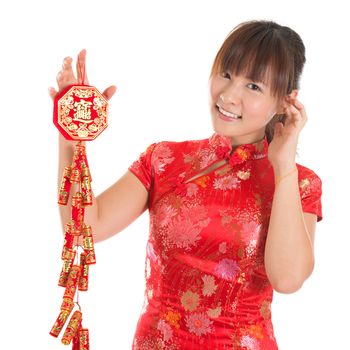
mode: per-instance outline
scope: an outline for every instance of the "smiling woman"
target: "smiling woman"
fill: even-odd
[[[277,103],[281,103],[284,97],[299,88],[299,82],[305,60],[305,47],[299,35],[290,28],[270,21],[251,21],[237,26],[227,37],[217,54],[213,64],[210,76],[211,82],[216,85],[221,83],[221,89],[229,83],[223,80],[232,80],[238,76],[242,78],[241,85],[246,85],[247,88],[271,99],[267,102],[270,106],[274,99],[277,107]],[[268,112],[269,122],[263,127],[269,143],[273,139],[274,126],[277,121],[284,120],[282,111],[278,109],[278,114],[273,110]],[[218,100],[215,93],[219,95],[222,105],[229,102],[224,100],[227,91],[217,91],[217,86],[212,86],[212,98]],[[230,130],[225,130],[225,134],[229,134]],[[235,112],[239,115],[240,111]]]
[[[145,271],[146,285],[144,303],[135,331],[132,346],[136,350],[164,349],[225,350],[231,349],[278,350],[271,315],[273,289],[285,294],[297,291],[313,269],[313,237],[316,221],[322,220],[321,193],[321,180],[313,171],[295,162],[296,146],[299,134],[306,122],[306,111],[296,99],[298,83],[304,61],[304,47],[299,36],[292,29],[267,21],[253,21],[241,24],[227,37],[214,62],[210,78],[210,108],[215,134],[200,140],[154,142],[132,163],[122,177],[100,195],[93,198],[94,206],[86,209],[85,218],[94,229],[94,242],[102,241],[121,231],[148,209],[150,217],[150,232],[148,238]],[[60,91],[68,84],[76,83],[71,58],[66,58],[57,80]],[[73,146],[60,137],[60,167],[62,171],[71,156]],[[286,122],[273,124],[273,133],[268,133],[268,125],[277,114],[286,114]],[[109,100],[116,90],[113,86],[104,91],[104,96]],[[85,66],[85,50],[79,54],[80,62]],[[68,212],[61,210],[62,221],[66,223]],[[51,96],[55,97],[56,91],[51,88]]]

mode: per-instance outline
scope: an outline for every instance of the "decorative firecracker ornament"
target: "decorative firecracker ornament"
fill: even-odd
[[[89,350],[89,330],[82,327],[82,314],[78,296],[79,291],[87,291],[89,279],[89,265],[96,263],[95,252],[91,226],[84,222],[85,207],[92,204],[91,176],[86,155],[86,151],[82,141],[94,140],[107,126],[108,102],[96,88],[82,83],[78,85],[71,85],[56,96],[54,103],[54,123],[63,136],[68,140],[77,141],[71,165],[64,169],[58,195],[58,205],[69,205],[71,209],[71,219],[65,226],[65,237],[61,257],[63,265],[59,278],[58,285],[65,288],[60,313],[50,332],[53,337],[58,337],[73,310],[76,304],[79,308],[72,314],[62,338],[62,343],[66,345],[72,344],[72,350]],[[74,193],[71,198],[69,202],[71,192],[74,188]],[[79,248],[82,252],[79,255]]]

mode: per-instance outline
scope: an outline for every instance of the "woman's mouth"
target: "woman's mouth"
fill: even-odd
[[[219,118],[226,121],[230,121],[242,119],[242,116],[240,116],[236,114],[229,112],[223,109],[219,106],[217,105],[216,107],[219,112],[218,115]]]

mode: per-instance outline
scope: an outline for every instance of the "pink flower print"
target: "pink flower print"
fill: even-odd
[[[176,157],[172,157],[172,153],[171,149],[167,146],[161,143],[160,143],[155,152],[154,153],[154,161],[153,159],[154,164],[154,168],[156,173],[159,174],[165,170],[164,167],[168,164],[172,163]]]
[[[166,342],[172,338],[173,334],[173,330],[172,330],[170,325],[166,323],[163,319],[160,319],[156,328],[162,332],[164,341],[166,341]]]
[[[241,346],[246,348],[248,350],[258,350],[260,349],[259,345],[258,340],[249,335],[244,335],[241,340]]]
[[[252,221],[251,222],[243,224],[242,226],[241,235],[242,239],[246,245],[249,245],[256,246],[258,240],[262,225],[256,222]]]
[[[165,204],[164,204],[158,208],[157,217],[158,222],[161,227],[166,226],[167,226],[172,219],[173,217],[177,215],[177,211],[173,206]]]
[[[187,193],[187,184],[183,181],[185,180],[183,174],[182,174],[178,176],[175,181],[175,187],[176,185],[175,193],[180,196],[185,196]]]
[[[154,262],[158,259],[157,258],[155,254],[153,244],[150,242],[147,243],[146,251],[146,255]]]
[[[212,330],[211,326],[213,323],[207,316],[205,313],[194,313],[196,314],[187,315],[185,319],[187,328],[188,328],[190,332],[196,334],[194,335],[200,336],[207,333],[212,332]]]
[[[183,197],[187,195],[187,185],[184,183],[177,185],[176,190],[175,188],[175,193],[180,196]]]
[[[189,197],[196,196],[198,191],[198,187],[197,185],[193,183],[189,183],[187,186],[187,196]]]
[[[223,254],[227,253],[226,252],[227,246],[227,242],[222,242],[221,244],[220,242],[219,248],[219,252]]]
[[[212,152],[201,152],[200,157],[200,166],[201,168],[205,168],[216,161],[218,159],[216,154]]]
[[[208,217],[207,209],[203,206],[194,205],[190,205],[190,206],[182,208],[182,215],[184,219],[189,220],[194,224],[202,227],[206,227],[208,224],[210,220]]]
[[[229,175],[224,177],[218,178],[216,178],[213,185],[215,189],[226,190],[236,188],[239,181],[234,175]]]
[[[176,218],[169,222],[167,237],[169,246],[175,246],[179,248],[184,248],[185,250],[189,250],[191,246],[196,245],[198,240],[200,240],[200,232],[209,224],[210,220],[207,215],[207,209],[203,206],[191,206],[187,207],[183,207],[181,211]]]
[[[236,276],[238,273],[240,269],[236,261],[235,261],[231,259],[227,259],[225,258],[220,261],[216,267],[215,270],[218,276],[227,280],[233,280]]]
[[[198,240],[201,238],[199,235],[202,229],[194,226],[191,221],[184,221],[180,220],[174,220],[169,224],[167,237],[169,242],[170,246],[175,246],[179,248],[184,248],[185,250],[189,250],[191,246],[196,245]]]

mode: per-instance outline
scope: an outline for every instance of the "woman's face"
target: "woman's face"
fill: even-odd
[[[272,96],[270,87],[261,82],[255,82],[243,76],[235,76],[228,72],[214,75],[209,79],[210,95],[210,109],[214,131],[222,135],[232,137],[232,146],[248,143],[252,143],[260,140],[264,138],[266,125],[277,112],[281,113],[277,99]]]

